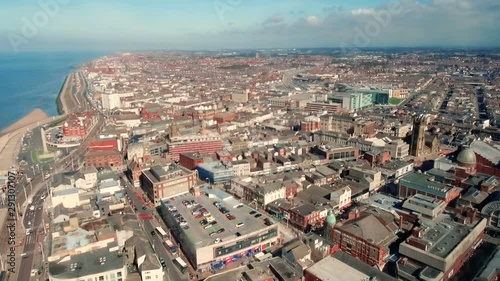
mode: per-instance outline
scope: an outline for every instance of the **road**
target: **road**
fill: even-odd
[[[37,269],[40,264],[35,264],[33,268],[34,255],[40,252],[41,241],[43,240],[44,230],[43,220],[42,219],[44,210],[43,206],[44,200],[41,199],[42,195],[47,196],[47,190],[42,187],[38,191],[32,198],[32,204],[29,205],[23,218],[23,223],[24,229],[32,228],[32,232],[28,235],[25,236],[23,246],[23,252],[28,255],[21,260],[19,274],[17,280],[30,280],[30,273],[32,269]],[[33,211],[29,209],[33,205]],[[35,280],[35,277],[31,278]]]
[[[163,240],[157,235],[151,235],[151,232],[154,232],[156,227],[160,224],[168,233],[168,229],[161,220],[157,221],[156,218],[159,216],[155,210],[147,209],[143,211],[142,206],[139,200],[136,196],[134,192],[139,190],[139,193],[143,193],[138,189],[134,188],[126,178],[127,177],[121,177],[121,183],[129,197],[132,202],[137,208],[136,214],[153,214],[154,216],[153,220],[143,220],[143,228],[147,237],[152,245],[158,257],[164,258],[166,265],[165,274],[166,280],[171,281],[183,281],[188,280],[187,274],[181,274],[177,268],[172,261],[175,257],[172,256],[170,252],[168,252],[163,244]],[[180,251],[179,246],[177,251]]]

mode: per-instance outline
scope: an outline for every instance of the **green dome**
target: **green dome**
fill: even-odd
[[[334,225],[336,223],[336,219],[335,215],[334,215],[332,210],[329,210],[328,213],[326,220],[327,224],[330,225]]]

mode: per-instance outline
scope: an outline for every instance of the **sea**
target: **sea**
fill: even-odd
[[[50,116],[57,115],[56,99],[67,75],[72,72],[76,71],[78,67],[85,63],[106,55],[111,53],[97,52],[41,52],[0,53],[0,132],[37,108],[41,109]]]

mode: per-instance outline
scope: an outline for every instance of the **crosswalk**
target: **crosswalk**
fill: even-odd
[[[25,245],[29,245],[37,243],[36,242],[36,236],[33,232],[32,234],[26,236],[25,241]]]

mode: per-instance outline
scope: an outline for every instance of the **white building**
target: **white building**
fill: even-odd
[[[120,182],[113,179],[108,179],[101,181],[99,184],[99,193],[102,194],[108,194],[112,195],[116,193],[117,192],[121,191],[122,187],[121,188]]]
[[[240,177],[244,177],[250,175],[250,163],[247,161],[244,160],[240,161],[235,161],[231,162],[234,173],[235,176]]]
[[[103,248],[94,251],[66,256],[62,259],[50,262],[48,266],[49,281],[86,281],[90,280],[95,281],[99,280],[118,281],[125,281],[127,277],[127,271],[125,255],[117,251],[112,251],[107,248]]]
[[[51,193],[51,201],[53,206],[58,206],[56,205],[62,204],[64,208],[74,208],[80,205],[80,197],[79,192],[77,188],[70,185],[62,184],[54,187]]]
[[[110,110],[117,108],[121,108],[122,106],[121,102],[121,98],[134,96],[134,93],[130,92],[123,93],[109,92],[104,92],[106,93],[102,93],[101,98],[102,96],[102,105],[103,109]]]

